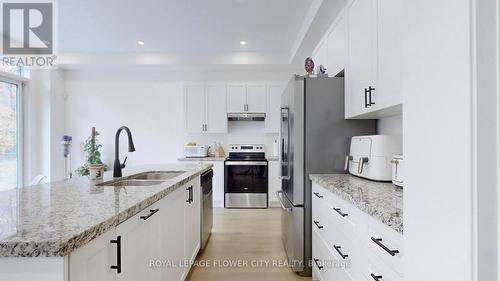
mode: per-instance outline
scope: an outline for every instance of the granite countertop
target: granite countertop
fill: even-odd
[[[226,157],[192,157],[194,158],[188,157],[183,157],[185,158],[180,158],[177,160],[182,162],[187,161],[185,162],[193,161],[225,161]]]
[[[212,167],[210,164],[194,163],[179,163],[181,164],[145,166],[134,168],[123,169],[124,178],[131,175],[148,171],[186,171],[186,172],[159,185],[143,187],[126,186],[128,187],[96,186],[97,183],[113,180],[111,172],[106,172],[102,181],[92,181],[85,177],[4,191],[0,191],[0,257],[58,257],[65,256],[77,248],[84,245],[110,229],[138,213]]]
[[[392,228],[402,234],[403,232],[403,190],[395,187],[392,183],[384,183],[371,181],[346,174],[313,174],[309,176],[311,180],[335,194],[341,198],[352,204],[364,212]]]

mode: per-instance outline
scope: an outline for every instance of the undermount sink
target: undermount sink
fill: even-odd
[[[155,172],[147,172],[136,175],[131,177],[132,179],[139,180],[166,180],[174,178],[186,172],[184,171],[159,171]]]
[[[104,183],[97,185],[100,186],[112,186],[116,187],[133,186],[151,186],[158,185],[164,182],[165,181],[153,180],[140,180],[132,179],[128,179],[126,180],[122,180],[109,183]]]

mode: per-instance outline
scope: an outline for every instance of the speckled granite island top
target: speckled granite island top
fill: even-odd
[[[310,175],[311,180],[335,194],[341,198],[352,204],[364,212],[392,228],[398,232],[403,234],[403,193],[402,189],[397,188],[391,183],[384,183],[371,181],[344,174],[328,174],[314,175]]]
[[[77,248],[84,245],[105,232],[138,213],[212,167],[212,164],[188,163],[181,164],[146,166],[135,168],[127,168],[123,170],[124,177],[143,172],[152,171],[185,171],[185,173],[154,186],[130,186],[124,187],[96,186],[97,183],[113,180],[111,172],[106,172],[103,180],[96,182],[84,177],[58,182],[20,188],[19,189],[0,192],[0,257],[58,257],[65,256]]]

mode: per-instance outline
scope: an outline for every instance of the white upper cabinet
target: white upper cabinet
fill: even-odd
[[[403,0],[384,0],[378,2],[378,46],[377,50],[378,58],[378,67],[377,88],[375,92],[378,96],[379,108],[386,108],[403,103],[402,68],[402,29],[401,24],[396,24],[402,22],[401,13]]]
[[[279,133],[280,127],[280,116],[281,100],[281,96],[285,88],[283,84],[277,83],[269,83],[267,89],[267,109],[265,125],[265,131],[268,133]]]
[[[370,105],[369,87],[375,88],[375,77],[374,72],[376,68],[376,1],[370,0],[353,0],[347,8],[348,24],[348,60],[345,73],[346,85],[346,117],[350,117],[362,114],[373,108],[373,104]],[[376,103],[376,97],[372,95],[372,103]]]
[[[317,65],[322,64],[326,67],[330,76],[335,76],[344,69],[345,79],[345,118],[380,118],[401,113],[403,100],[402,95],[403,90],[402,83],[402,39],[401,20],[402,0],[350,0],[313,52],[313,58]]]
[[[191,85],[185,85],[185,113],[186,131],[190,133],[197,133],[204,132],[204,128],[206,119],[205,109],[206,105],[205,96],[204,86],[201,84],[195,84]]]
[[[225,84],[190,84],[185,86],[185,121],[186,131],[189,133],[223,133],[227,132],[227,118],[226,103],[227,93]]]
[[[238,113],[245,112],[246,110],[247,97],[246,86],[245,84],[228,84],[227,101],[227,109],[229,113]]]
[[[232,84],[228,84],[227,103],[227,113],[242,113],[246,112],[251,113],[265,113],[267,108],[266,103],[266,87],[264,83],[257,83],[247,84],[243,83],[239,84]]]
[[[223,133],[227,132],[227,115],[226,106],[227,102],[226,97],[227,99],[226,84],[207,84],[205,90],[206,88],[206,132],[213,133]]]
[[[330,76],[335,76],[340,72],[345,69],[347,61],[347,21],[345,15],[340,15],[334,24],[332,29],[327,37],[328,53],[328,57],[326,66],[328,72]]]
[[[260,113],[265,113],[267,108],[266,101],[266,85],[264,84],[247,84],[247,111],[249,112]]]

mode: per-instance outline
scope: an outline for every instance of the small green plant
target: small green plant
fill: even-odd
[[[85,176],[89,175],[89,169],[90,165],[96,165],[103,164],[101,157],[100,148],[102,148],[102,144],[99,143],[97,137],[99,134],[93,126],[92,133],[89,137],[85,142],[83,148],[85,153],[86,161],[82,166],[75,170],[76,175],[81,176]],[[107,165],[104,165],[104,170],[107,171],[108,169]]]

